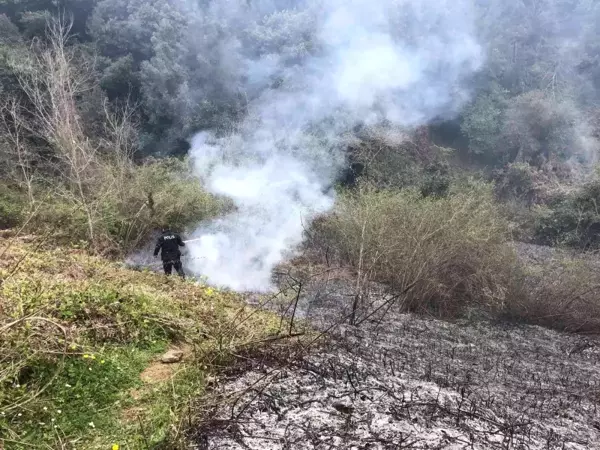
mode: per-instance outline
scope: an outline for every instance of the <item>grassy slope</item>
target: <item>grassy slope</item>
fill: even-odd
[[[224,365],[233,364],[232,352],[278,333],[279,320],[269,314],[251,310],[234,294],[152,273],[131,271],[76,249],[40,249],[35,242],[1,238],[0,244],[0,315],[0,448],[20,448],[111,449],[117,443],[121,449],[154,448],[158,444],[165,448],[175,448],[184,428],[182,424],[189,399],[202,395],[209,374]],[[186,348],[187,354],[182,363],[168,366],[155,362],[164,350],[175,345]]]

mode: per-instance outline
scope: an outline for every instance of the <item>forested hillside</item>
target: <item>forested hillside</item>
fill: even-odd
[[[136,105],[140,134],[136,144],[142,154],[183,154],[190,135],[204,129],[228,130],[245,114],[247,105],[266,89],[274,87],[285,75],[283,70],[322,50],[314,35],[318,31],[319,2],[271,1],[240,2],[132,1],[127,0],[27,1],[3,1],[2,8],[2,83],[5,96],[23,95],[19,79],[34,68],[33,58],[48,42],[46,20],[60,15],[66,24],[72,20],[71,39],[65,44],[77,59],[77,71],[85,71],[86,78],[77,105],[87,126],[97,132],[103,123],[102,104],[106,98],[113,105]],[[563,158],[588,150],[584,142],[580,142],[582,131],[590,137],[594,134],[599,77],[598,56],[598,7],[591,1],[542,0],[538,1],[477,1],[476,33],[485,50],[483,66],[468,82],[474,101],[453,121],[457,126],[449,135],[461,149],[495,162],[523,161],[539,164],[553,157]],[[409,20],[412,14],[428,12],[423,8],[419,11],[399,13],[394,19],[397,36],[408,41],[428,32]],[[258,64],[269,57],[277,60],[278,70],[265,77],[260,73],[269,71]],[[441,2],[439,8],[451,8],[450,4]],[[406,3],[406,10],[416,7]]]
[[[272,448],[346,448],[353,428],[373,448],[434,448],[481,448],[595,449],[598,342],[592,337],[600,333],[600,171],[600,3],[593,0],[0,0],[0,448],[267,448],[261,430],[276,415],[279,438]],[[163,279],[152,251],[160,228],[171,228],[186,239],[183,261],[188,281]],[[301,390],[267,394],[285,363],[300,381],[320,375],[332,398],[316,400]],[[367,368],[378,382],[364,386],[372,394],[385,382],[390,407],[382,413],[387,423],[380,435],[373,431],[372,413],[384,403],[358,396],[352,373],[367,377]],[[324,413],[317,407],[288,406],[291,398],[340,411],[342,421],[301,424],[295,418]],[[514,366],[469,350],[493,335],[503,359],[518,358]],[[353,407],[326,403],[339,394],[338,377],[353,386]],[[427,382],[426,401],[406,406],[404,384],[418,390]],[[167,349],[182,351],[173,369],[164,369],[159,356]],[[434,351],[422,352],[422,330],[406,325],[416,313]],[[411,366],[402,379],[386,355],[388,350]],[[546,371],[563,359],[563,344],[581,363]],[[505,401],[494,404],[485,376],[495,366],[494,387]],[[253,379],[263,370],[274,377],[254,396]],[[569,417],[556,418],[555,398],[566,399]],[[366,431],[351,426],[355,406],[370,428]],[[412,406],[424,422],[413,436]],[[522,404],[511,397],[524,389],[533,396]],[[344,366],[344,374],[324,368],[326,363]],[[315,437],[320,433],[331,434],[330,447]],[[512,326],[523,339],[518,345],[511,341]],[[484,367],[473,382],[470,366]],[[550,339],[534,349],[529,339]],[[244,431],[241,416],[256,423]],[[557,398],[548,388],[562,382]],[[535,361],[518,359],[544,351]],[[418,358],[404,358],[419,346]]]
[[[274,1],[232,2],[94,0],[60,1],[22,1],[1,2],[2,139],[3,179],[12,190],[5,193],[3,221],[7,226],[19,221],[8,197],[22,194],[30,204],[48,196],[78,218],[73,237],[95,240],[98,234],[106,234],[119,245],[131,240],[136,215],[151,195],[161,195],[174,166],[155,165],[122,184],[107,186],[101,178],[123,177],[131,163],[152,157],[185,156],[193,134],[207,129],[221,136],[231,133],[248,114],[255,114],[251,107],[254,101],[291,81],[295,69],[325,53],[319,2]],[[499,181],[501,195],[533,203],[557,201],[562,212],[578,199],[556,199],[548,191],[557,184],[581,179],[596,160],[598,125],[598,86],[600,82],[598,55],[598,6],[592,1],[477,1],[473,9],[473,37],[479,44],[474,70],[457,79],[460,69],[453,64],[472,43],[456,44],[456,54],[429,65],[420,97],[404,102],[427,102],[427,96],[449,96],[423,120],[400,120],[402,137],[386,151],[374,150],[373,140],[385,140],[385,131],[360,132],[361,145],[346,144],[345,155],[360,168],[369,162],[369,172],[380,182],[397,185],[414,184],[427,180],[442,189],[445,181],[428,179],[446,176],[448,153],[439,151],[438,145],[452,152],[468,169],[482,169]],[[392,36],[409,52],[412,44],[417,50],[429,33],[441,40],[452,28],[435,22],[435,17],[451,13],[451,3],[417,5],[401,2],[391,20]],[[560,225],[542,224],[541,239],[558,239],[575,230],[564,213],[558,212]],[[113,189],[127,194],[128,199],[113,200],[101,215],[94,212],[107,203]],[[367,52],[357,56],[361,67],[378,55]],[[453,85],[454,95],[436,88],[446,82]],[[200,217],[180,217],[184,224],[197,221]],[[435,42],[427,42],[427,51],[435,52]],[[596,218],[587,218],[584,227],[589,227]],[[413,124],[421,127],[413,137]],[[349,170],[341,178],[354,178]]]

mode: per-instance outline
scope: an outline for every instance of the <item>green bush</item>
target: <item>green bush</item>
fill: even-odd
[[[506,114],[501,135],[502,143],[501,150],[511,155],[511,160],[517,162],[527,162],[540,167],[550,160],[565,160],[580,150],[577,110],[566,98],[558,98],[543,91],[530,91],[511,99]]]
[[[422,180],[420,184],[420,188],[421,194],[425,197],[443,197],[447,195],[451,182],[450,169],[448,163],[442,159],[431,163],[425,166]]]
[[[223,211],[228,205],[225,200],[216,198],[204,190],[199,179],[192,174],[186,163],[175,159],[155,160],[134,169],[120,191],[111,191],[101,204],[102,226],[113,241],[126,248],[132,248],[148,237],[151,232],[162,226],[168,226],[180,230],[217,215]]]
[[[571,192],[556,199],[541,210],[537,217],[535,229],[535,237],[539,243],[547,245],[563,245],[581,248],[598,248],[600,244],[600,180],[596,179]]]
[[[353,161],[360,164],[364,167],[362,178],[367,178],[370,182],[386,188],[400,188],[418,185],[422,177],[422,168],[418,160],[411,152],[407,141],[403,142],[401,137],[387,139],[384,131],[376,130],[371,132],[365,137],[358,137],[350,144],[349,149]]]
[[[471,154],[480,155],[484,155],[492,159],[501,159],[502,155],[498,154],[500,139],[506,106],[506,99],[507,93],[497,86],[493,86],[490,92],[483,93],[476,98],[475,101],[466,108],[462,118],[461,131],[469,138],[469,150]]]
[[[17,191],[5,186],[0,185],[0,229],[4,229],[18,226],[22,222],[24,215],[24,211],[27,205],[25,197]]]
[[[65,243],[76,243],[88,240],[87,230],[87,219],[83,210],[76,204],[67,201],[60,197],[47,196],[48,200],[44,201],[39,207],[29,223],[28,229],[36,233],[40,234],[48,232],[52,234],[54,239],[58,242]]]
[[[496,193],[501,200],[514,200],[521,201],[527,204],[532,203],[535,195],[535,185],[534,181],[535,173],[535,169],[528,164],[524,163],[514,163],[506,165],[502,170],[494,171],[494,176],[496,183]]]
[[[29,222],[29,229],[38,233],[49,231],[55,240],[64,244],[78,244],[85,242],[100,251],[118,254],[130,250],[149,237],[156,229],[167,225],[175,229],[182,230],[201,221],[215,216],[228,207],[228,203],[211,195],[204,190],[199,179],[192,174],[185,161],[167,158],[160,160],[152,160],[142,165],[125,168],[108,166],[95,185],[96,190],[86,196],[87,206],[71,195],[61,195],[60,186],[40,187],[40,198],[45,198],[40,204],[35,215]],[[85,206],[91,211],[95,239],[90,239],[88,212]],[[0,197],[0,208],[2,208],[2,197]]]

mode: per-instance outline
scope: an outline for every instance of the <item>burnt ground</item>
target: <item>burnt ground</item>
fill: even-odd
[[[520,326],[477,319],[453,323],[398,313],[386,306],[356,327],[334,324],[346,321],[353,290],[341,282],[330,280],[300,298],[295,313],[318,329],[327,330],[327,340],[309,351],[286,358],[255,360],[245,372],[221,381],[213,394],[218,405],[194,433],[195,449],[224,450],[364,449],[600,449],[600,342],[594,338],[563,334],[538,327]],[[293,310],[289,303],[283,312]]]

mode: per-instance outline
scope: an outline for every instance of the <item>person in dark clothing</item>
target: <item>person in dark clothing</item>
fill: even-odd
[[[181,254],[179,247],[185,246],[185,244],[182,240],[179,234],[173,232],[167,228],[162,228],[162,234],[158,239],[154,252],[155,258],[160,251],[163,264],[163,268],[166,275],[171,275],[173,266],[181,278],[186,278],[182,267]]]

